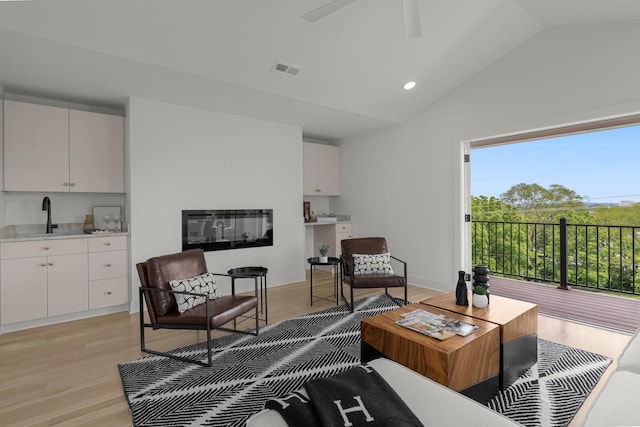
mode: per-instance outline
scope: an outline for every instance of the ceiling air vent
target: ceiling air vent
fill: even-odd
[[[301,67],[281,61],[277,61],[273,67],[272,66],[272,70],[284,73],[293,76],[297,76],[300,71],[301,71]]]

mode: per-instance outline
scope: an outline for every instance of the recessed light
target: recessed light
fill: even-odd
[[[409,90],[413,89],[416,85],[416,82],[414,81],[410,81],[404,84],[404,90]]]

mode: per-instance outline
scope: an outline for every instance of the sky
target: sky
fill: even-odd
[[[471,150],[471,194],[498,197],[512,186],[521,183],[531,184],[536,183],[546,188],[553,184],[562,185],[593,203],[617,203],[624,200],[629,201],[640,202],[640,125],[621,128],[566,136],[528,142],[511,144]]]

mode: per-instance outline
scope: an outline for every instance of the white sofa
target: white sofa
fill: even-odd
[[[381,358],[369,362],[390,385],[425,426],[441,426],[508,427],[519,426],[521,425],[500,414],[493,411],[488,408],[421,375],[416,373],[397,363],[387,359]],[[250,418],[247,422],[247,427],[287,427],[287,424],[277,411],[269,410],[263,410]]]
[[[599,393],[595,402],[590,409],[583,424],[584,427],[634,426],[640,426],[640,412],[636,406],[640,389],[640,343],[639,332],[636,332],[620,357],[616,370],[609,378]]]

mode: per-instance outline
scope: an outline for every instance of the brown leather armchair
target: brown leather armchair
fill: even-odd
[[[388,249],[386,239],[381,237],[369,237],[361,238],[345,239],[341,241],[342,282],[350,286],[350,301],[351,311],[354,312],[353,297],[353,292],[354,288],[385,288],[385,294],[389,297],[388,288],[397,287],[404,287],[404,300],[407,304],[407,263],[399,258],[390,255],[390,258],[401,264],[403,272],[401,275],[395,273],[381,272],[377,272],[369,274],[355,272],[354,258],[353,254],[384,254],[389,252]],[[341,292],[343,299],[347,300],[344,295],[343,287],[341,284]]]
[[[141,351],[152,354],[160,355],[187,362],[194,363],[204,366],[212,366],[211,329],[219,329],[258,335],[259,329],[257,289],[255,296],[235,295],[235,290],[232,285],[231,295],[221,296],[215,299],[208,299],[208,295],[189,292],[173,291],[169,283],[173,280],[192,278],[208,272],[203,249],[194,249],[178,253],[154,257],[136,265],[141,284],[139,291]],[[208,362],[204,362],[146,348],[145,341],[145,328],[160,329],[186,329],[207,331],[207,344]],[[180,313],[175,295],[179,293],[190,296],[204,297],[207,302],[199,304]],[[236,326],[236,319],[251,310],[255,310],[255,331],[237,331]],[[144,322],[143,299],[146,303],[149,319],[149,323]],[[230,321],[234,323],[233,329],[222,327]],[[225,274],[212,273],[218,276],[229,276]]]

